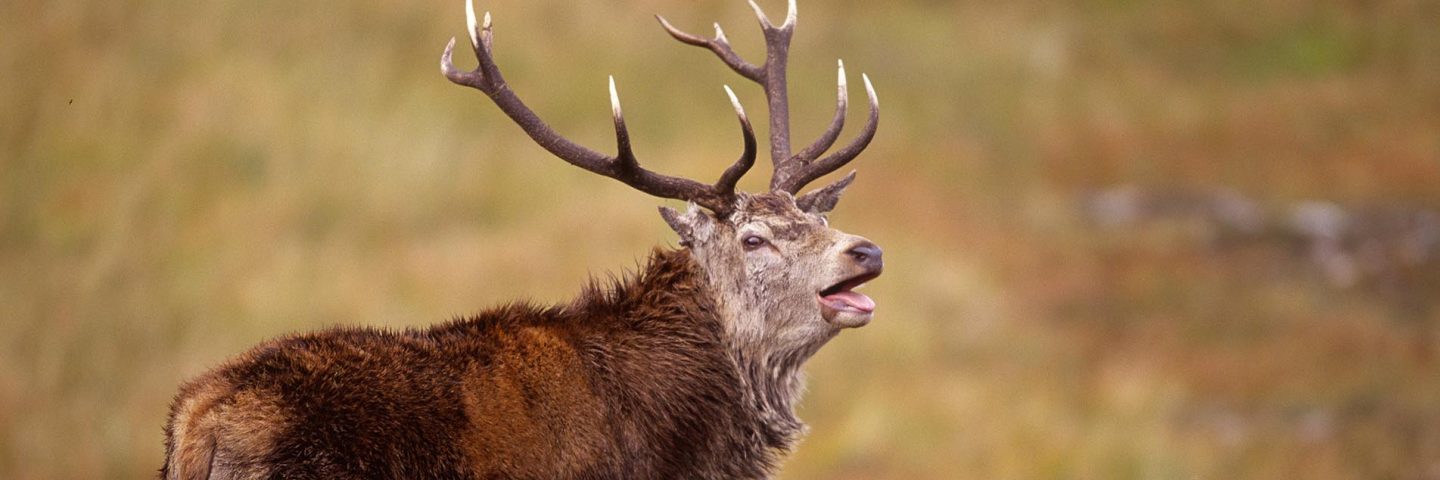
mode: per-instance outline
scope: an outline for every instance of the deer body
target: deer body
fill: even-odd
[[[569,306],[545,309],[515,304],[424,330],[393,332],[364,329],[343,329],[273,340],[185,386],[171,422],[186,426],[186,438],[212,438],[214,451],[181,458],[195,463],[168,465],[189,472],[207,471],[216,478],[266,478],[280,474],[302,478],[748,478],[761,477],[799,434],[798,424],[767,422],[766,415],[791,412],[762,412],[750,407],[754,398],[742,380],[726,348],[714,298],[686,251],[656,252],[642,271],[607,291],[593,286]]]
[[[775,165],[770,193],[737,193],[734,184],[755,163],[756,143],[748,118],[731,92],[745,141],[745,153],[712,185],[644,170],[633,156],[612,80],[611,93],[619,153],[609,157],[561,138],[532,112],[505,83],[492,59],[489,14],[481,26],[467,2],[471,45],[481,65],[467,73],[450,64],[454,40],[442,56],[442,70],[451,81],[482,90],[538,144],[570,163],[655,195],[691,202],[685,213],[662,207],[661,216],[681,238],[681,250],[656,250],[640,271],[607,287],[592,285],[569,304],[546,308],[517,303],[426,329],[397,331],[345,327],[269,341],[180,387],[165,428],[167,458],[160,475],[167,479],[350,478],[442,479],[491,478],[767,478],[806,429],[793,412],[803,385],[800,366],[841,330],[868,324],[875,304],[854,289],[882,273],[881,249],[866,239],[829,228],[825,216],[855,175],[797,197],[799,188],[855,158],[874,134],[879,106],[867,79],[871,118],[858,138],[828,157],[820,158],[840,132],[846,104],[844,70],[840,69],[836,120],[814,144],[790,156],[784,81],[786,51],[796,15],[793,0],[785,24],[775,27],[756,6],[770,53],[764,66],[749,65],[732,53],[722,32],[709,41],[680,32],[661,19],[662,25],[679,41],[710,48],[735,70],[766,87]]]

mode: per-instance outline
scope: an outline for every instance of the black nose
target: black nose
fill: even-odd
[[[872,242],[867,241],[863,241],[849,249],[846,254],[853,258],[859,265],[868,270],[872,269],[877,270],[883,268],[882,249]]]

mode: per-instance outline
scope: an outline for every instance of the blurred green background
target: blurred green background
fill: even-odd
[[[1425,219],[1440,206],[1440,3],[1433,1],[848,1],[802,1],[790,68],[796,144],[808,143],[831,116],[835,58],[873,78],[883,103],[882,126],[831,224],[884,245],[890,266],[868,290],[881,305],[876,322],[838,337],[810,363],[810,390],[801,412],[813,431],[784,469],[783,478],[1440,478],[1440,262],[1392,245],[1435,246]],[[465,37],[461,1],[7,1],[0,4],[0,466],[0,478],[146,478],[161,465],[163,417],[178,383],[270,336],[333,325],[424,326],[521,296],[549,303],[569,298],[591,276],[632,268],[653,245],[674,245],[649,197],[555,160],[531,143],[478,92],[449,84],[437,71],[438,54],[451,36]],[[718,19],[741,54],[758,61],[762,43],[748,8],[739,0],[505,0],[479,4],[496,15],[496,53],[514,89],[563,133],[600,150],[613,148],[604,79],[614,73],[641,161],[662,172],[710,180],[739,153],[739,139],[721,84],[731,84],[757,119],[764,111],[761,93],[704,51],[671,41],[649,16],[660,12],[684,30],[702,34]],[[1294,209],[1305,201],[1351,219],[1403,217],[1402,239],[1352,227],[1337,248],[1351,260],[1413,254],[1339,275],[1315,240],[1295,233]],[[1214,196],[1242,198],[1265,226],[1236,234],[1196,208]],[[741,186],[761,190],[768,178],[759,168]],[[1128,215],[1087,209],[1099,197]],[[778,19],[784,2],[761,2]]]

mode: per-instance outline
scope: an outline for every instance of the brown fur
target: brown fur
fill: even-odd
[[[165,479],[234,478],[753,478],[766,476],[803,428],[796,422],[771,422],[742,377],[755,369],[729,352],[714,295],[688,251],[656,251],[642,271],[606,290],[592,286],[570,305],[545,309],[516,304],[426,329],[396,332],[364,328],[342,328],[272,340],[181,387],[166,426],[167,461],[160,473]]]

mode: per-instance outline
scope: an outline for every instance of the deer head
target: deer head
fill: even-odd
[[[493,56],[491,16],[487,12],[479,23],[471,3],[466,3],[470,44],[479,64],[473,71],[458,70],[451,61],[455,42],[452,38],[441,57],[441,70],[450,81],[483,91],[540,146],[572,165],[615,179],[654,196],[687,201],[691,207],[684,213],[661,206],[662,217],[675,230],[706,276],[716,296],[731,342],[744,354],[776,358],[795,367],[842,328],[866,325],[875,306],[872,300],[852,289],[881,274],[881,249],[869,240],[830,228],[825,217],[854,178],[854,172],[829,185],[796,197],[802,187],[852,161],[872,140],[878,123],[878,101],[868,76],[863,76],[870,107],[867,124],[853,141],[825,157],[843,129],[848,101],[844,62],[837,62],[837,104],[832,123],[812,144],[791,154],[786,73],[789,45],[796,22],[796,1],[790,0],[786,20],[778,27],[751,1],[764,33],[767,55],[763,65],[751,64],[735,54],[718,23],[712,39],[684,33],[657,15],[663,29],[680,42],[709,49],[736,72],[762,86],[768,103],[770,148],[773,171],[769,193],[736,193],[736,183],[756,163],[756,138],[745,111],[729,86],[724,86],[740,122],[744,148],[739,158],[712,184],[655,173],[640,166],[633,152],[612,76],[609,85],[618,152],[612,156],[586,148],[559,135],[524,104],[504,80]]]

